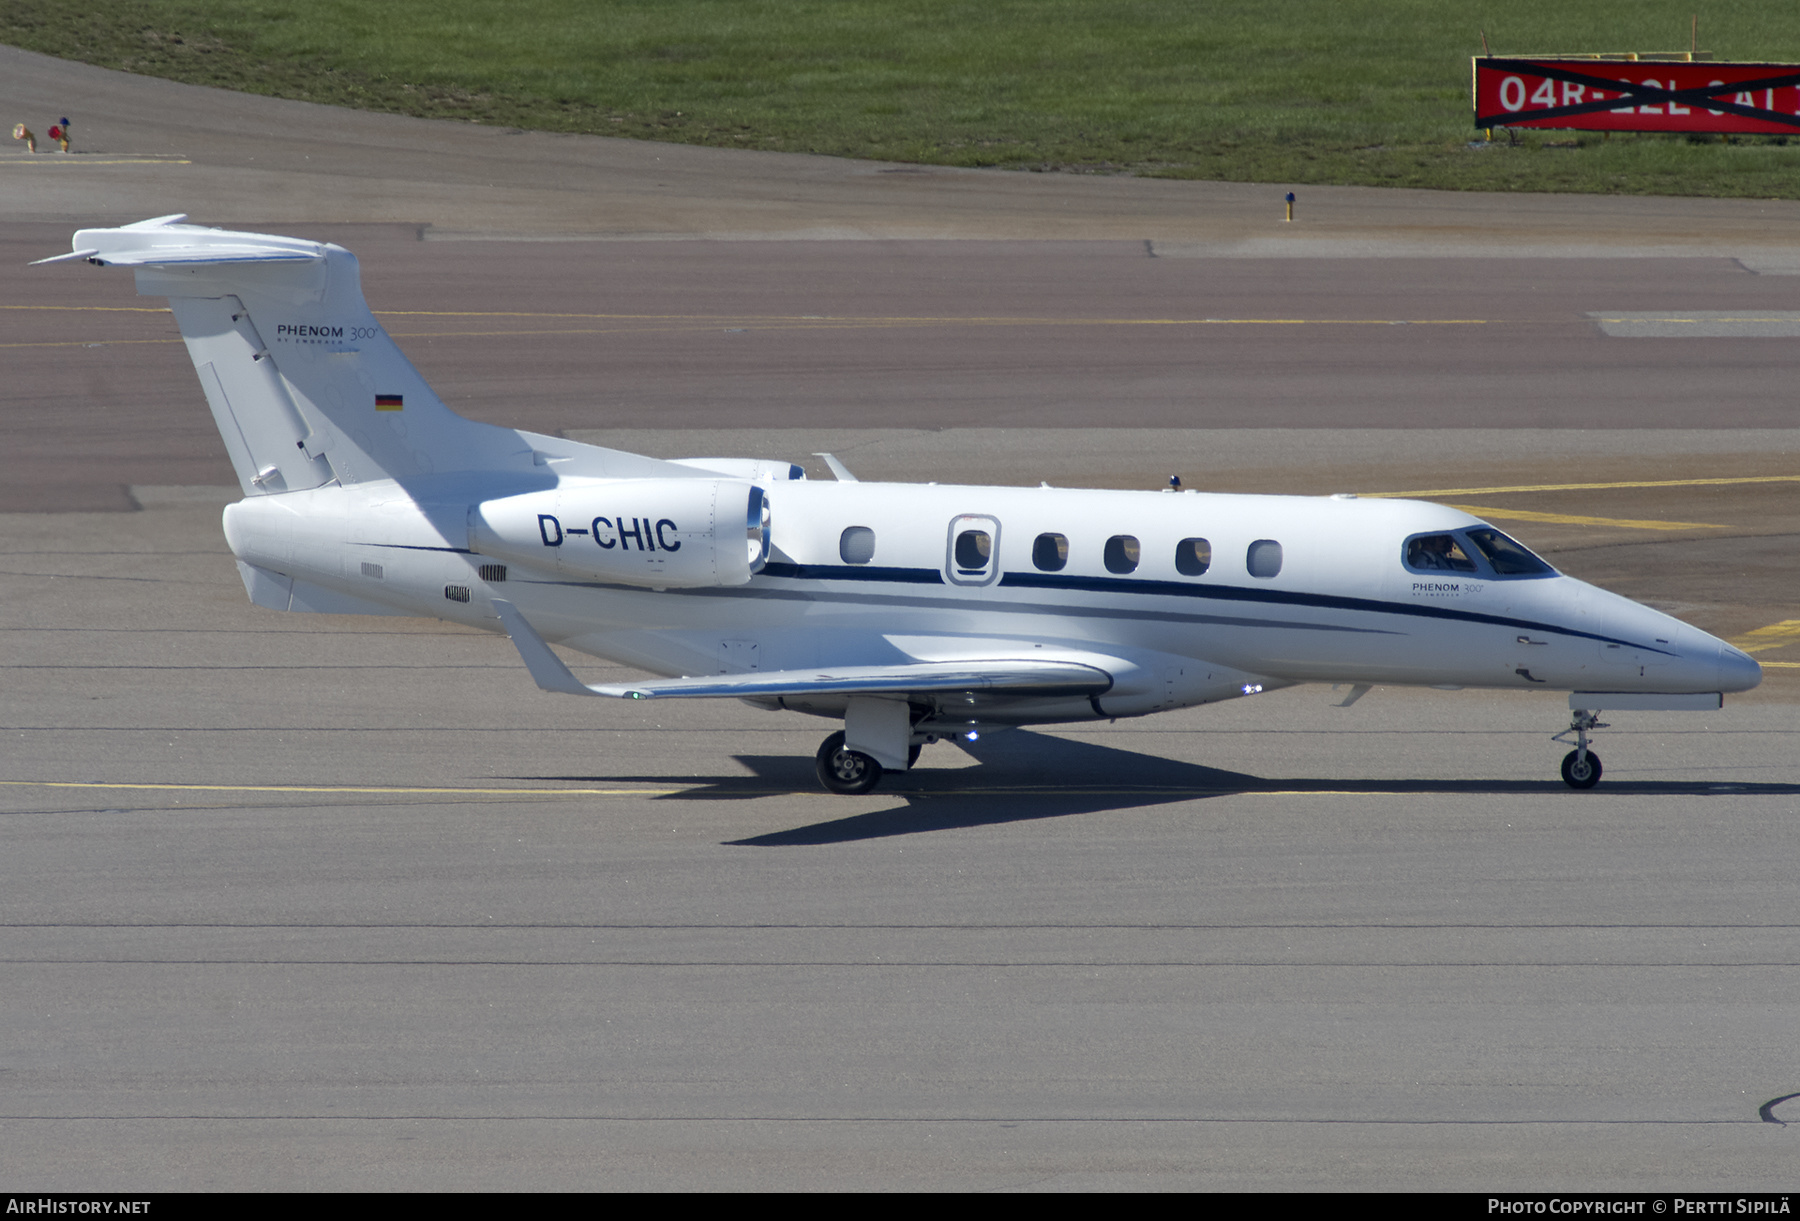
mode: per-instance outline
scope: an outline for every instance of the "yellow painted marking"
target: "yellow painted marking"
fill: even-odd
[[[704,792],[711,786],[704,782],[681,788],[592,788],[542,789],[314,786],[194,785],[135,783],[0,781],[0,786],[79,789],[230,793],[281,793],[306,794],[563,797],[671,796]],[[935,789],[921,792],[889,791],[876,797],[1049,795],[1058,796],[1194,796],[1343,797],[1412,795],[1411,789],[1390,790],[1372,789],[1337,790],[1319,789],[1273,790],[1228,787],[1116,786],[988,786],[968,789]],[[831,794],[803,788],[732,789],[733,794],[816,798],[836,802],[842,799]]]
[[[1787,620],[1750,631],[1729,643],[1745,652],[1750,653],[1783,647],[1800,640],[1800,620]],[[1766,664],[1800,664],[1796,663],[1762,663]]]
[[[1453,504],[1448,506],[1486,519],[1523,521],[1667,531],[1697,529],[1723,529],[1729,527],[1713,524],[1655,520],[1651,519],[1621,519],[1580,515],[1560,514],[1459,504]]]
[[[130,344],[163,344],[184,342],[179,337],[170,339],[115,339],[80,341],[33,342],[10,343],[0,344],[0,348],[56,348],[108,346]]]
[[[660,796],[688,791],[683,788],[645,788],[637,789],[581,788],[557,789],[535,788],[365,787],[340,786],[222,785],[137,783],[0,781],[0,786],[210,792],[254,792],[332,794],[562,796]]]
[[[1763,668],[1795,668],[1800,669],[1800,662],[1761,661],[1760,664]]]
[[[167,158],[159,157],[97,159],[82,155],[57,154],[48,156],[39,155],[22,158],[14,157],[0,157],[0,165],[134,165],[141,164],[186,165],[193,164],[190,159]]]
[[[1362,498],[1437,498],[1457,496],[1581,490],[1707,486],[1784,482],[1800,482],[1800,475],[1776,475],[1770,476],[1702,478],[1649,481],[1629,481],[1441,489],[1395,492],[1359,493]]]
[[[0,309],[11,310],[82,312],[111,312],[170,313],[169,308],[138,307],[64,306],[36,305],[0,305]]]

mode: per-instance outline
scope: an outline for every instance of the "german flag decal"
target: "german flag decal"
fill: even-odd
[[[377,394],[375,400],[375,409],[379,412],[397,412],[403,410],[403,396],[398,394],[385,395]]]

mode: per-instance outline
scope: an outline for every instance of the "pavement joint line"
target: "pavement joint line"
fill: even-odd
[[[1479,319],[1214,318],[1157,318],[993,316],[773,315],[747,314],[710,315],[664,314],[623,314],[575,312],[372,310],[379,318],[478,318],[567,319],[615,322],[748,323],[757,324],[816,323],[866,325],[916,324],[1054,325],[1062,326],[1342,325],[1489,325],[1495,320]],[[167,308],[127,307],[4,305],[0,309],[27,311],[168,313]]]
[[[743,324],[745,329],[766,331],[878,329],[884,327],[926,327],[944,325],[994,326],[1187,326],[1210,325],[1447,325],[1482,324],[1482,320],[1431,320],[1237,319],[1061,319],[854,317],[834,318],[568,315],[541,315],[545,317],[587,318],[622,323],[664,323],[662,327],[627,326],[510,330],[389,332],[389,339],[417,339],[495,337],[545,337],[616,334],[644,334],[653,329],[676,331],[709,328],[729,323]],[[118,344],[170,344],[183,342],[178,338],[108,339],[73,341],[37,341],[0,344],[0,349],[96,347]]]
[[[1141,318],[994,316],[890,316],[830,315],[808,316],[763,315],[655,315],[509,312],[372,311],[380,317],[560,318],[614,321],[797,323],[801,322],[867,324],[955,324],[1097,326],[1310,325],[1489,325],[1492,320],[1476,319],[1201,318]]]

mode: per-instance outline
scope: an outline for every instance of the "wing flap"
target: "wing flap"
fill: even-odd
[[[884,666],[854,666],[651,680],[632,684],[584,684],[571,673],[512,603],[496,599],[492,604],[538,686],[547,691],[631,699],[776,697],[783,696],[933,693],[955,691],[1003,692],[1024,695],[1098,695],[1112,688],[1113,677],[1100,667],[1072,661],[1022,658],[961,659],[951,662],[923,662]]]
[[[598,694],[630,699],[807,696],[812,695],[897,694],[978,691],[1040,696],[1101,694],[1112,686],[1112,677],[1097,667],[1075,662],[996,658],[894,665],[779,671],[656,680],[633,684],[600,684],[588,688]]]

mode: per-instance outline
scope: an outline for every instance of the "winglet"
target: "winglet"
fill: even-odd
[[[507,601],[495,599],[492,604],[536,683],[542,690],[575,695],[599,694],[581,683],[555,654],[514,605]]]
[[[825,452],[816,452],[813,456],[822,458],[832,472],[836,480],[842,482],[858,482],[857,478],[847,467],[844,463],[833,454]]]
[[[90,247],[91,248],[78,249],[70,253],[33,261],[28,265],[37,266],[74,261],[84,261],[97,256],[100,252],[98,248]]]

